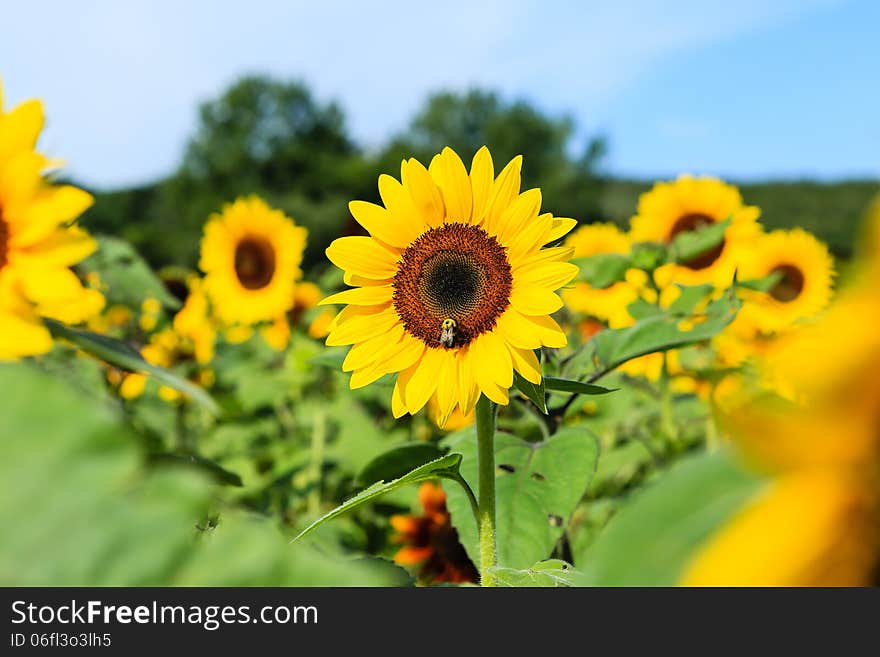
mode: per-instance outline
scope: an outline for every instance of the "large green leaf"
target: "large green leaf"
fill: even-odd
[[[627,270],[632,266],[629,256],[619,254],[606,253],[574,259],[571,261],[578,266],[580,270],[577,280],[586,282],[595,288],[606,288],[615,283],[624,280]]]
[[[731,218],[720,222],[715,222],[694,230],[685,231],[676,236],[669,248],[670,257],[674,262],[686,263],[718,247],[724,239],[724,235],[731,222]]]
[[[507,433],[496,433],[496,499],[498,563],[502,567],[524,569],[549,556],[563,532],[567,520],[588,486],[595,470],[599,451],[596,439],[582,426],[565,427],[544,442],[529,443]],[[477,533],[472,518],[468,499],[458,487],[447,487],[447,503],[461,541],[473,561],[478,564]],[[443,443],[463,455],[461,475],[476,490],[478,480],[476,434],[472,428],[448,437]]]
[[[82,350],[106,362],[130,372],[142,372],[150,375],[159,383],[179,391],[216,415],[220,412],[216,403],[204,389],[168,370],[147,362],[140,353],[126,343],[111,337],[82,329],[74,328],[52,319],[44,319],[45,323],[55,338],[67,340]]]
[[[531,401],[542,413],[547,414],[545,387],[545,381],[543,377],[539,384],[535,384],[522,377],[518,372],[514,372],[514,386]]]
[[[489,570],[495,575],[499,586],[510,587],[565,587],[575,585],[578,575],[571,565],[564,561],[556,559],[551,559],[539,562],[527,569],[517,569],[502,567],[494,567]]]
[[[387,451],[371,460],[361,471],[357,476],[357,481],[363,485],[367,485],[379,481],[388,481],[396,479],[405,475],[418,467],[443,456],[444,452],[434,443],[419,442],[406,444]]]
[[[743,470],[725,453],[695,455],[676,465],[658,481],[635,495],[612,519],[599,537],[582,555],[575,554],[575,562],[583,573],[582,584],[624,586],[664,586],[676,584],[694,551],[760,490],[761,481]]]
[[[457,478],[462,455],[457,453],[452,453],[421,465],[403,476],[388,482],[380,481],[375,483],[315,521],[294,538],[295,542],[327,522],[381,496],[407,485],[418,483],[431,479],[440,478]]]
[[[587,395],[601,395],[616,391],[616,389],[609,388],[602,386],[583,382],[575,380],[564,379],[556,377],[545,377],[544,382],[547,390],[582,394]]]
[[[0,514],[3,538],[0,542],[0,585],[16,586],[321,585],[382,585],[400,583],[400,574],[390,572],[387,566],[348,561],[316,554],[305,545],[292,550],[285,535],[270,521],[238,512],[222,512],[216,527],[208,520],[214,489],[198,469],[181,467],[144,469],[134,438],[111,408],[27,364],[0,364]]]
[[[596,371],[590,378],[594,380],[630,360],[648,354],[682,347],[709,339],[720,332],[733,321],[742,303],[735,294],[735,289],[731,289],[721,298],[710,302],[703,313],[695,315],[683,315],[669,312],[642,319],[630,327],[600,331],[593,339],[593,361]]]

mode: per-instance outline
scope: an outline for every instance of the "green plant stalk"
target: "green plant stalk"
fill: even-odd
[[[660,408],[660,412],[661,430],[672,443],[676,443],[678,439],[678,433],[673,413],[671,384],[667,362],[667,352],[663,352],[663,361],[660,382],[661,391]]]
[[[311,489],[308,496],[307,508],[310,515],[315,516],[320,515],[321,505],[321,488],[322,470],[324,455],[324,447],[326,435],[326,423],[323,409],[316,410],[313,419],[314,424],[312,434],[311,444],[310,477]]]
[[[490,571],[497,563],[496,528],[495,456],[494,451],[495,415],[495,405],[482,394],[476,404],[475,416],[477,432],[479,483],[479,540],[480,562],[480,584],[484,587],[496,587],[496,577]]]

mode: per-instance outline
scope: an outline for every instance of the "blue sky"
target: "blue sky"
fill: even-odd
[[[519,0],[431,3],[396,0],[379,3],[250,0],[246,2],[145,0],[72,2],[49,0],[38,3],[17,3],[5,9],[0,65],[7,105],[35,95],[45,100],[49,122],[41,146],[68,163],[68,171],[84,182],[106,188],[151,181],[172,171],[195,124],[197,102],[212,97],[241,74],[260,72],[307,81],[321,99],[338,99],[345,109],[353,136],[367,147],[375,147],[405,124],[430,91],[479,85],[531,100],[548,113],[573,115],[583,138],[601,131],[612,147],[605,167],[612,173],[658,178],[688,171],[743,179],[801,177],[880,177],[880,47],[880,4],[869,0],[701,0],[618,0],[614,2],[562,2]]]

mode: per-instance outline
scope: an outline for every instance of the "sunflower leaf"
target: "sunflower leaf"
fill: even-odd
[[[681,291],[679,296],[669,306],[668,311],[672,314],[688,315],[693,313],[698,304],[707,298],[714,288],[711,284],[707,284],[691,286],[676,285]]]
[[[136,307],[146,298],[157,298],[165,308],[175,310],[181,307],[181,302],[172,295],[133,246],[121,239],[107,236],[97,236],[99,249],[83,262],[82,266],[89,270],[97,271],[108,287],[107,295],[109,303],[116,303]]]
[[[722,297],[709,303],[702,313],[686,317],[668,312],[658,315],[647,317],[626,328],[603,330],[593,337],[593,360],[596,368],[589,380],[593,382],[627,361],[649,354],[675,349],[707,340],[719,333],[732,322],[742,304],[733,287]]]
[[[389,482],[378,481],[312,523],[296,536],[291,542],[297,541],[327,522],[385,494],[393,491],[403,486],[422,482],[431,479],[442,478],[459,479],[459,469],[463,456],[459,453],[451,453],[423,464],[404,475]]]
[[[780,272],[774,272],[765,277],[757,279],[753,279],[745,281],[738,281],[737,285],[740,287],[761,292],[768,293],[779,283],[783,280],[783,274]]]
[[[723,221],[717,222],[692,230],[683,231],[673,239],[669,249],[670,258],[672,262],[681,263],[686,263],[705,254],[723,243],[725,232],[731,224],[731,219],[729,218]]]
[[[575,259],[571,261],[581,269],[577,280],[586,282],[595,288],[606,288],[617,282],[624,280],[627,271],[632,265],[629,256],[615,253],[604,253]]]
[[[518,372],[514,372],[514,386],[533,403],[542,413],[547,414],[546,398],[545,391],[545,381],[543,378],[539,384],[535,384],[522,377]]]
[[[553,391],[575,393],[589,395],[601,395],[616,391],[616,389],[579,381],[559,378],[555,377],[545,377],[544,382],[547,389]]]
[[[717,452],[689,457],[678,463],[650,487],[637,494],[618,511],[596,541],[581,554],[574,554],[575,563],[584,563],[581,579],[577,584],[599,586],[669,586],[677,583],[697,549],[761,488],[761,480],[746,472],[726,454]]]
[[[43,320],[55,338],[67,340],[83,351],[123,370],[148,374],[161,384],[181,392],[214,414],[219,414],[219,408],[216,403],[205,390],[168,370],[147,362],[140,353],[128,344],[114,338],[89,331],[68,326],[55,320],[47,318]]]
[[[496,471],[496,527],[499,567],[527,570],[550,555],[566,527],[569,518],[587,489],[596,470],[599,454],[599,446],[595,436],[581,424],[562,428],[545,441],[534,443],[525,441],[509,433],[499,432],[495,435]],[[447,505],[462,544],[475,564],[479,563],[478,537],[467,496],[457,487],[445,487],[447,495]],[[478,465],[475,429],[471,427],[449,436],[441,443],[463,455],[461,475],[474,488],[478,481]]]
[[[497,566],[489,569],[495,575],[499,586],[510,587],[560,587],[575,586],[579,575],[570,564],[562,560],[556,559],[550,559],[545,561],[541,561],[526,569],[517,569]]]
[[[420,466],[442,457],[446,453],[433,443],[419,442],[406,444],[387,451],[374,458],[366,464],[357,476],[355,481],[362,485],[366,485],[379,481],[388,481],[400,478]]]

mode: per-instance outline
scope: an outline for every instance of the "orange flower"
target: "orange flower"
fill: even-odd
[[[446,505],[446,495],[439,485],[427,482],[421,485],[418,496],[424,512],[423,516],[397,515],[391,517],[390,522],[396,532],[391,541],[403,545],[394,556],[394,562],[406,566],[420,566],[418,578],[429,583],[455,583],[476,582],[479,574],[459,542],[456,530],[452,527]]]

